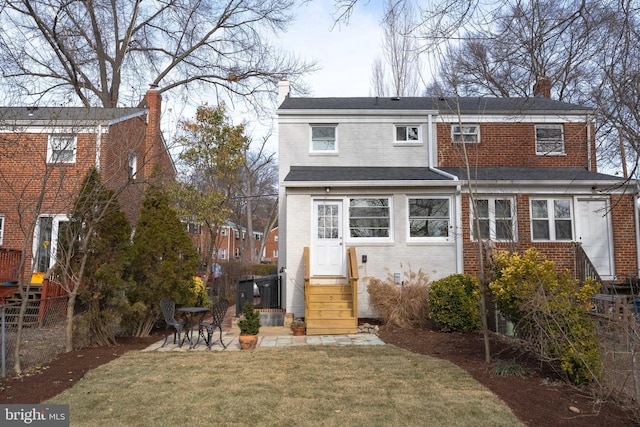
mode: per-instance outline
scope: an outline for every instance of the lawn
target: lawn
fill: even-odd
[[[380,346],[308,346],[277,348],[263,348],[250,352],[131,352],[112,362],[90,372],[72,388],[53,398],[48,403],[70,403],[71,426],[172,426],[183,425],[250,426],[381,426],[412,425],[449,426],[522,426],[520,422],[496,396],[476,382],[465,372],[449,362],[409,352],[390,345]]]

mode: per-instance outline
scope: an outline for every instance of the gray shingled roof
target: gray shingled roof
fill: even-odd
[[[426,167],[345,167],[293,166],[285,178],[285,182],[337,182],[362,181],[445,180],[450,180],[447,176]],[[556,181],[581,182],[624,181],[620,177],[589,171],[579,168],[566,168],[510,167],[483,167],[472,169],[472,179],[483,181]],[[467,180],[465,168],[438,168],[463,180]]]
[[[451,179],[446,176],[438,173],[426,167],[350,167],[292,166],[288,174],[285,178],[285,181],[307,181],[311,182],[318,181],[331,181],[335,182],[344,181],[383,181],[406,180],[446,180]]]
[[[342,98],[338,97],[324,98],[308,98],[286,97],[278,111],[293,110],[427,110],[438,111],[442,114],[456,114],[459,108],[461,114],[512,114],[526,111],[531,114],[543,114],[551,112],[576,113],[582,114],[595,111],[593,108],[558,101],[541,97],[519,98],[494,98],[484,97],[442,98],[420,97],[393,98],[379,97],[360,97]]]
[[[53,122],[105,122],[137,114],[141,114],[147,111],[143,108],[103,108],[97,107],[93,108],[75,107],[0,107],[0,123],[35,124],[45,124]]]
[[[473,180],[488,181],[569,181],[574,182],[585,181],[589,182],[598,181],[623,181],[623,178],[591,171],[582,168],[526,167],[482,167],[472,168],[470,173]],[[451,167],[444,167],[439,169],[457,176],[461,179],[466,180],[467,176],[465,168]]]

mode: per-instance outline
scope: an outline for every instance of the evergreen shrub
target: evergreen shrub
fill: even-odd
[[[438,280],[431,284],[428,297],[431,314],[431,318],[443,332],[469,332],[479,329],[481,324],[480,309],[480,293],[478,279],[474,276],[462,274],[454,274]]]

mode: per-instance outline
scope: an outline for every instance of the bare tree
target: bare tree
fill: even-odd
[[[398,3],[391,0],[387,0],[383,22],[384,37],[382,46],[384,60],[376,59],[373,65],[372,85],[376,96],[394,96],[398,97],[411,96],[417,96],[419,91],[419,78],[420,74],[419,59],[415,35],[415,19],[414,10],[410,3],[404,2]],[[386,69],[383,64],[388,65]]]
[[[266,143],[270,136],[262,137],[261,145],[255,150],[247,152],[245,156],[246,160],[240,172],[232,184],[237,195],[235,204],[237,208],[234,217],[237,224],[241,229],[243,220],[246,224],[245,252],[250,256],[246,257],[253,263],[260,262],[269,232],[275,224],[277,216],[277,167],[275,153],[266,153]],[[255,237],[255,230],[261,231],[263,238],[260,242],[260,248],[256,251]]]
[[[290,12],[295,0],[230,0],[219,2],[172,0],[157,2],[144,2],[140,0],[94,0],[90,1],[46,0],[6,0],[0,10],[0,68],[3,78],[0,82],[6,92],[75,103],[78,99],[84,106],[99,105],[106,107],[135,103],[141,98],[138,87],[156,86],[161,93],[180,88],[193,90],[204,87],[247,99],[257,106],[262,95],[272,92],[279,80],[285,76],[290,79],[314,69],[314,64],[302,62],[277,50],[268,43],[269,35],[284,31],[291,20]]]

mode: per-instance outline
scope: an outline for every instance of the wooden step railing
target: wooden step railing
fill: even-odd
[[[355,333],[357,329],[357,295],[358,277],[355,248],[349,248],[347,252],[347,277],[312,277],[310,273],[310,253],[309,248],[305,247],[303,252],[304,262],[305,304],[305,318],[307,325],[307,335],[326,335]]]

